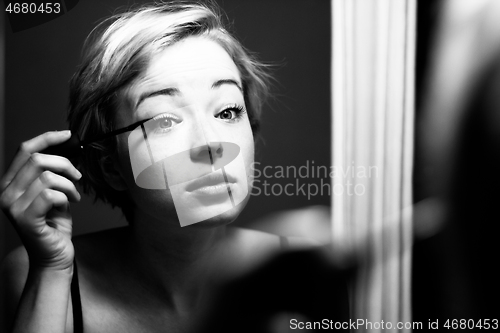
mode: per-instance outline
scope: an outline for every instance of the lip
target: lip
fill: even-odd
[[[186,187],[187,192],[203,194],[207,194],[209,195],[227,193],[228,191],[228,185],[230,189],[235,182],[235,178],[227,174],[228,183],[226,182],[222,174],[218,173],[211,173],[196,179],[188,183]]]

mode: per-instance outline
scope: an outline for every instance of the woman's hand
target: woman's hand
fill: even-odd
[[[62,143],[71,137],[71,133],[67,131],[60,132],[48,132],[23,143],[8,170],[0,181],[0,207],[10,219],[19,235],[28,253],[31,267],[37,267],[43,269],[65,270],[73,266],[74,250],[71,240],[72,232],[72,220],[69,208],[69,202],[78,202],[81,197],[73,183],[81,178],[81,174],[68,159],[58,156],[38,153],[50,146]]]

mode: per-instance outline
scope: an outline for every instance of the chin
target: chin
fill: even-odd
[[[223,213],[205,220],[188,225],[182,228],[210,228],[224,226],[229,224],[236,220],[236,219],[240,214],[246,205],[248,201],[250,196],[247,196],[244,201],[237,205],[231,209]]]

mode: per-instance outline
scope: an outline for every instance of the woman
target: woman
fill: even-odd
[[[24,143],[1,182],[1,205],[23,241],[24,247],[13,252],[4,263],[9,308],[15,315],[13,332],[71,332],[83,329],[87,332],[134,332],[181,331],[186,329],[188,319],[201,308],[214,273],[248,267],[280,247],[279,237],[252,231],[226,228],[245,207],[252,182],[251,164],[253,160],[254,136],[258,128],[260,106],[266,91],[267,76],[262,65],[255,61],[223,27],[215,11],[202,5],[165,4],[147,7],[112,18],[104,31],[95,31],[87,44],[82,66],[71,81],[69,120],[71,131],[46,133]],[[72,229],[69,202],[80,201],[80,196],[74,184],[79,181],[99,198],[122,209],[129,223],[128,227],[72,238]],[[88,143],[76,166],[62,156],[44,154],[44,150],[77,136]],[[80,304],[83,309],[83,325],[80,321]],[[114,130],[127,128],[119,134]]]

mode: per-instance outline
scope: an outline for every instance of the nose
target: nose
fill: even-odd
[[[220,159],[223,157],[224,148],[221,142],[210,142],[204,145],[190,149],[190,157],[193,162],[205,163],[209,163],[213,165]]]

